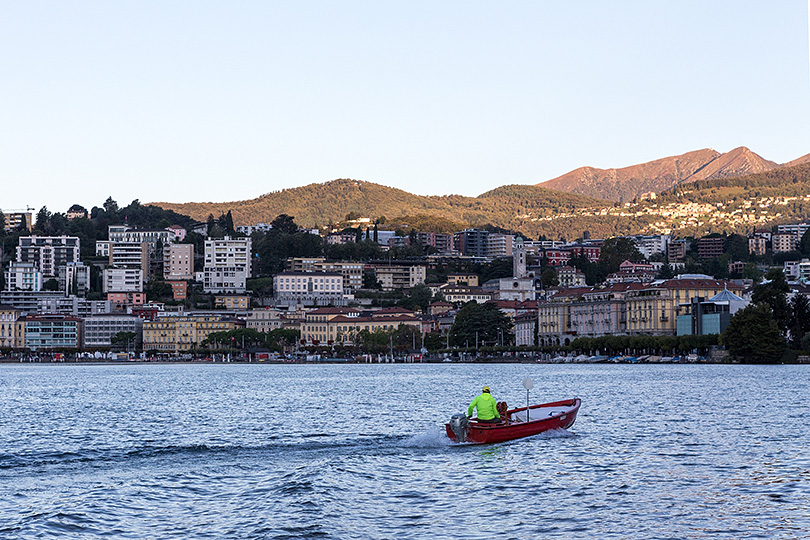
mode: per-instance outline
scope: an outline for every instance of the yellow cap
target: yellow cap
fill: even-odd
[[[484,392],[485,392],[489,393],[490,391],[490,387],[488,386],[484,386],[482,390]]]

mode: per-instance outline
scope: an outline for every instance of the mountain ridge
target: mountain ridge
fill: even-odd
[[[717,161],[722,154],[710,149],[690,153],[680,160],[658,160],[645,164],[648,171],[663,171],[680,178],[691,178],[690,182],[680,182],[655,197],[639,197],[624,203],[589,197],[576,193],[548,189],[540,185],[505,185],[473,197],[457,195],[423,196],[361,180],[341,179],[271,192],[250,200],[219,203],[149,203],[201,221],[230,212],[236,225],[251,225],[261,222],[268,223],[281,214],[291,215],[300,226],[332,228],[346,222],[350,213],[384,223],[384,228],[413,228],[421,231],[452,232],[468,227],[492,226],[521,232],[529,237],[576,238],[587,230],[595,237],[671,231],[675,234],[695,234],[699,231],[720,232],[810,219],[810,154],[793,161],[794,166],[781,165],[766,171],[739,177],[729,176],[736,169],[762,165],[753,153],[742,148]],[[774,163],[765,161],[765,167],[772,167]]]
[[[538,186],[619,202],[626,202],[649,193],[659,193],[683,183],[709,179],[736,177],[763,172],[785,166],[763,158],[743,145],[723,154],[712,149],[703,149],[620,168],[600,169],[592,167],[581,167],[558,177],[536,184]],[[810,161],[810,154],[790,163],[798,164]]]

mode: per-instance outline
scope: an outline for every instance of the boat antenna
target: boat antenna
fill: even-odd
[[[527,405],[526,407],[527,417],[526,421],[529,422],[530,421],[529,398],[529,391],[533,388],[534,384],[532,379],[528,376],[524,378],[522,383],[527,392]]]

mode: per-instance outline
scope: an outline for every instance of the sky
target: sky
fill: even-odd
[[[32,208],[63,212],[75,202],[91,209],[111,197],[123,206],[131,202],[221,202],[250,199],[272,191],[342,178],[369,181],[423,195],[457,194],[475,196],[505,184],[537,184],[583,166],[622,167],[709,147],[724,153],[741,145],[780,164],[810,153],[810,69],[807,1],[634,1],[349,1],[72,1],[0,1],[0,209]]]

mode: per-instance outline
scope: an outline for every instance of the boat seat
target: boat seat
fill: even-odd
[[[507,413],[508,409],[507,403],[504,401],[500,401],[502,402],[497,402],[496,406],[498,413],[502,420],[508,422],[509,420]]]

